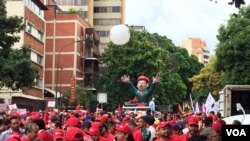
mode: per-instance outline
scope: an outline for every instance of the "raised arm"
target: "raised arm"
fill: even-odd
[[[135,96],[137,96],[137,91],[138,91],[132,83],[131,84],[130,77],[126,75],[123,75],[121,78],[122,82],[126,83],[127,86],[130,93],[131,93]]]

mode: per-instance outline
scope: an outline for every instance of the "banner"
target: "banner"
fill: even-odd
[[[219,101],[215,101],[217,102],[214,102],[212,109],[213,112],[214,110],[215,114],[217,114],[217,111],[218,113],[220,108]]]
[[[0,104],[0,111],[2,112],[7,110],[7,106],[9,105],[6,104]]]
[[[69,102],[72,103],[74,102],[76,98],[75,87],[75,80],[74,75],[71,79],[71,85],[70,94],[70,98]]]
[[[195,109],[195,113],[200,113],[200,110],[198,100],[196,103]]]
[[[213,105],[215,101],[212,95],[211,94],[210,92],[205,103],[206,110],[206,114],[207,113],[213,110],[212,108],[212,104]]]

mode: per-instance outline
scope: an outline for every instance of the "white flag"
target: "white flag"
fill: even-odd
[[[202,105],[202,112],[205,113],[206,113],[206,107],[204,102]]]
[[[192,112],[196,112],[194,110],[194,107],[192,97],[190,92],[190,101],[192,109]]]
[[[212,109],[213,112],[214,110],[215,114],[217,114],[217,111],[218,113],[220,108],[219,101],[216,101],[213,106]]]
[[[212,95],[211,94],[210,92],[205,103],[206,110],[206,114],[207,113],[213,110],[212,108],[212,104],[213,105],[215,101]]]
[[[195,113],[200,113],[200,110],[198,101],[196,102]]]

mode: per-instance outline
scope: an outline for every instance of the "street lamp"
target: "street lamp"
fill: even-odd
[[[60,56],[62,51],[63,51],[64,48],[71,44],[76,43],[74,42],[79,42],[84,41],[83,38],[82,40],[78,40],[70,42],[64,45],[59,51],[56,64],[56,69],[57,67],[56,72],[56,103],[57,103],[60,110],[61,106],[61,102],[60,104],[57,99],[58,97],[58,85],[59,81],[58,83],[59,78],[58,80],[59,76],[58,78],[59,74],[58,76],[59,70]],[[61,93],[60,95],[60,102],[61,100]]]

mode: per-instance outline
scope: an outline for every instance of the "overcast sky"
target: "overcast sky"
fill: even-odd
[[[230,0],[217,0],[217,5],[214,0],[151,0],[126,0],[126,24],[131,25],[138,25],[145,26],[147,30],[151,33],[156,33],[167,36],[168,38],[172,40],[175,45],[179,46],[182,42],[184,40],[190,37],[194,38],[198,37],[207,42],[207,47],[213,55],[215,47],[218,42],[216,38],[217,32],[218,34],[218,29],[221,24],[226,24],[226,22],[229,18],[230,14],[234,13],[238,11],[235,7],[227,4]],[[249,5],[249,0],[245,0]]]

